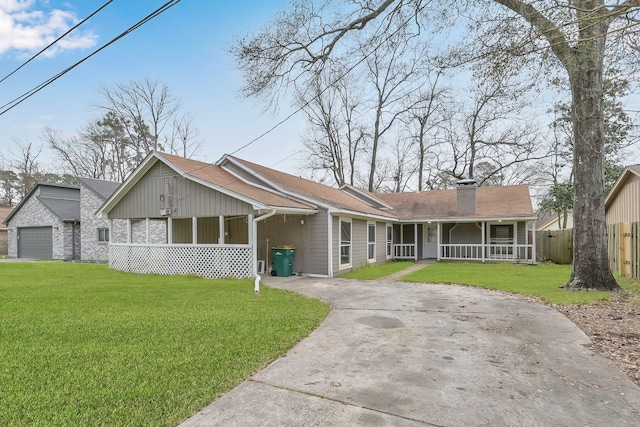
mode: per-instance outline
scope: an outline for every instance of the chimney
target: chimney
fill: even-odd
[[[457,192],[457,214],[460,216],[470,216],[476,214],[476,193],[477,185],[476,180],[470,179],[459,180],[456,184]]]

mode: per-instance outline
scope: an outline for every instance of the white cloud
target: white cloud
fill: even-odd
[[[0,55],[13,51],[17,51],[22,54],[35,52],[45,47],[79,21],[72,11],[59,9],[39,10],[34,0],[0,0]],[[45,52],[44,56],[51,57],[63,50],[80,49],[94,46],[97,42],[97,37],[94,33],[77,29]]]

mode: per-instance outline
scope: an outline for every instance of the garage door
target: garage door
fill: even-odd
[[[18,258],[25,258],[48,259],[52,258],[52,227],[30,227],[26,228],[18,228]]]

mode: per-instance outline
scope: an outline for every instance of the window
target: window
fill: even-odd
[[[351,220],[346,220],[340,219],[340,268],[347,268],[351,266],[351,246],[352,242],[351,229]]]
[[[367,224],[367,260],[370,262],[375,262],[376,258],[376,224],[372,222]]]
[[[387,224],[386,229],[386,252],[387,258],[391,258],[393,253],[392,251],[393,249],[393,227],[391,224]]]
[[[97,229],[98,233],[98,242],[101,243],[108,243],[109,241],[109,229],[107,228],[99,228]]]

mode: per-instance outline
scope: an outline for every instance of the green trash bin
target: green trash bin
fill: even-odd
[[[273,275],[280,277],[287,277],[292,275],[292,265],[296,250],[295,246],[288,245],[286,246],[272,247],[273,271],[275,271],[275,275],[272,271]]]

